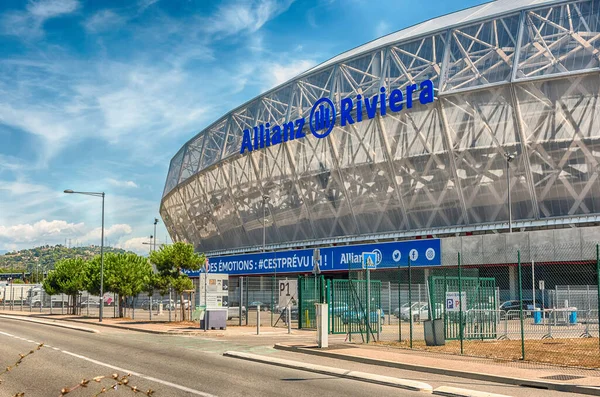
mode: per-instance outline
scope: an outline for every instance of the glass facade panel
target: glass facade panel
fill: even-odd
[[[509,80],[516,46],[519,21],[519,14],[500,19],[483,22],[457,29],[451,31],[451,45],[449,55],[448,77],[445,81],[444,90],[456,89],[479,86]]]
[[[387,67],[385,73],[386,85],[388,88],[393,87],[400,87],[427,79],[431,79],[437,88],[439,85],[439,77],[441,73],[441,68],[443,60],[445,44],[445,33],[441,33],[418,40],[406,43],[399,43],[390,47],[388,52]]]
[[[388,150],[381,132],[380,122],[378,118],[335,129],[331,136],[331,140],[335,143],[339,157],[340,171],[342,179],[345,183],[349,202],[354,212],[360,233],[373,233],[399,230],[404,227],[404,216],[400,196],[388,158]]]
[[[575,71],[584,69],[597,68],[600,64],[598,53],[600,46],[600,0],[572,2],[542,9],[527,11],[523,34],[517,78],[521,78]]]
[[[410,110],[406,110],[400,113],[386,116],[384,123],[390,140],[392,164],[406,210],[410,229],[417,229],[446,226],[466,223],[462,215],[456,182],[452,176],[449,154],[445,147],[443,131],[438,109],[434,106],[419,106]]]
[[[189,177],[198,171],[198,167],[205,139],[206,134],[201,134],[193,140],[186,145],[186,149],[184,157],[181,168],[181,173],[179,179],[179,183],[181,183]]]
[[[181,169],[182,162],[186,147],[184,145],[179,151],[173,158],[171,161],[167,177],[167,179],[163,193],[163,198],[176,186],[178,182]]]
[[[541,217],[549,217],[596,213],[600,212],[600,187],[598,178],[600,155],[600,129],[598,95],[600,88],[600,78],[598,74],[517,85],[517,96],[524,123],[524,133],[531,165],[533,180]]]
[[[303,139],[287,142],[294,159],[298,180],[298,185],[305,204],[308,208],[314,229],[315,238],[325,238],[333,236],[352,235],[357,233],[356,223],[344,192],[346,187],[335,164],[336,156],[332,149],[328,139],[315,139],[311,136]]]
[[[470,223],[476,224],[503,221],[508,221],[507,161],[505,155],[521,152],[516,121],[509,88],[503,87],[443,98],[442,103],[448,126],[449,137],[452,145],[458,176],[461,180],[461,186]],[[533,218],[532,201],[527,185],[522,161],[514,161],[511,165],[511,198],[513,206],[513,218],[518,219]]]
[[[271,216],[276,228],[268,229],[267,241],[296,241],[312,239],[313,234],[308,211],[297,185],[295,167],[287,148],[285,145],[276,145],[257,153],[255,157],[258,167],[258,173],[263,193],[270,197],[267,215]],[[277,236],[271,234],[276,232]]]

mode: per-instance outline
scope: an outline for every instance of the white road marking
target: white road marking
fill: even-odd
[[[149,376],[133,371],[119,367],[84,356],[80,355],[45,344],[44,346],[48,347],[66,354],[92,363],[119,371],[131,374],[147,380],[161,384],[193,394],[205,397],[217,397],[214,395],[203,392],[180,385],[167,381]],[[0,331],[0,334],[17,339],[40,345],[40,343],[30,340],[25,339],[15,335]]]

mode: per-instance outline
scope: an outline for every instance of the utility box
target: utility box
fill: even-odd
[[[227,309],[208,309],[204,314],[203,318],[200,322],[200,329],[218,329],[225,330],[226,328],[227,316],[228,314]],[[205,328],[204,321],[206,321],[206,328]]]

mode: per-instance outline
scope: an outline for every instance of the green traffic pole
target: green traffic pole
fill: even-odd
[[[462,300],[462,274],[461,257],[459,252],[458,254],[458,282],[459,304],[459,331],[460,347],[460,351],[461,355],[464,354],[464,346],[463,323]]]
[[[370,322],[370,294],[371,290],[370,285],[370,270],[367,264],[366,273],[366,282],[367,288],[366,293],[367,297],[366,314],[365,320],[366,324],[367,338],[367,344],[370,343],[370,335],[371,331]]]
[[[524,333],[524,328],[523,307],[522,284],[522,269],[520,255],[520,251],[518,251],[518,266],[519,288],[519,292],[520,312],[520,316],[521,338],[521,345],[522,355],[521,360],[525,360],[525,356]]]
[[[402,342],[402,334],[401,313],[401,269],[399,264],[398,269],[398,320],[399,338],[399,342]]]
[[[409,318],[410,347],[412,350],[413,346],[413,326],[412,303],[412,279],[411,260],[409,256],[408,261],[408,271],[409,293],[409,306],[408,310]]]
[[[597,264],[596,262],[597,270],[597,279],[598,297],[597,301],[598,307],[598,311],[597,315],[599,327],[599,336],[598,340],[599,346],[599,351],[600,349],[600,245],[596,244],[596,254]]]

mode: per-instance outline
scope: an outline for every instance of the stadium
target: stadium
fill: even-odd
[[[408,256],[425,269],[414,277],[422,282],[430,266],[456,265],[459,252],[465,265],[477,265],[482,275],[493,271],[500,287],[514,298],[517,250],[521,261],[536,262],[563,281],[595,261],[595,245],[600,239],[600,118],[600,1],[505,0],[492,2],[419,23],[338,55],[230,111],[187,142],[171,160],[159,212],[173,240],[189,242],[211,258],[211,269],[235,274],[304,273],[312,271],[314,255],[327,259],[325,251],[346,248],[360,253],[362,244],[380,245],[377,262],[382,268],[404,266]],[[298,253],[298,267],[286,261],[259,268],[242,261],[264,251],[274,258]],[[331,258],[330,268],[321,260],[321,270],[341,272],[352,267]],[[218,266],[222,258],[236,258],[233,265]],[[384,244],[404,244],[405,249],[386,249]]]

